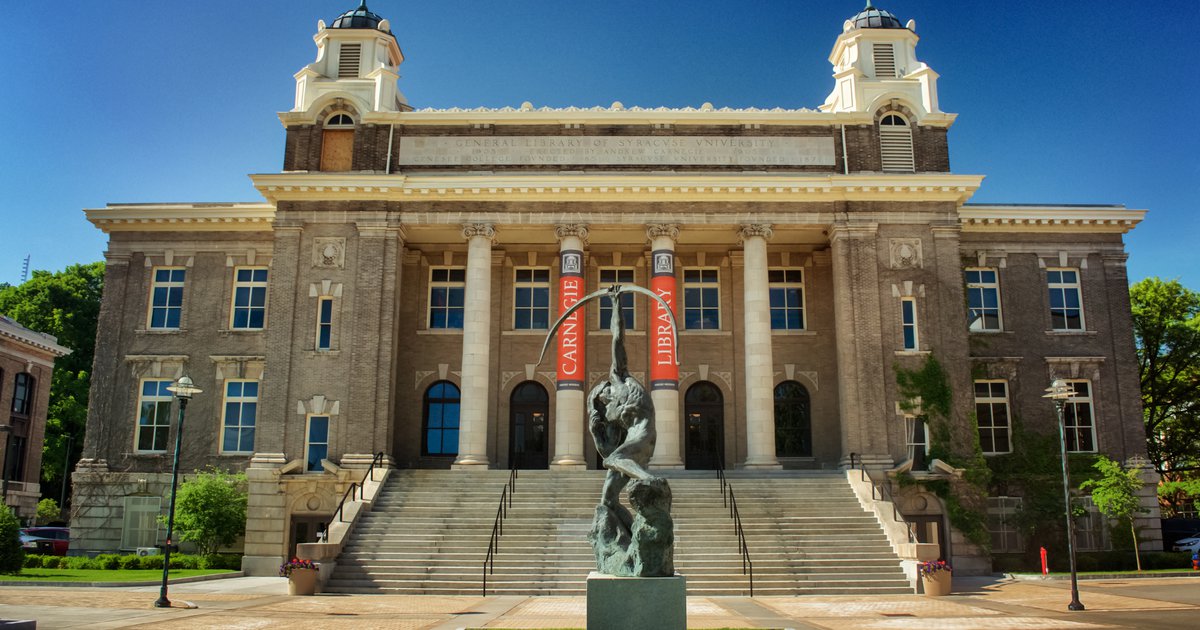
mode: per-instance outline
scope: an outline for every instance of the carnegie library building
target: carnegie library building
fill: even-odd
[[[919,58],[916,26],[872,5],[831,28],[829,96],[812,109],[600,106],[427,109],[400,92],[398,69],[406,59],[388,21],[363,5],[316,26],[314,60],[298,69],[293,106],[278,115],[285,131],[280,171],[250,176],[263,199],[246,203],[113,204],[85,211],[88,220],[110,237],[84,457],[74,473],[73,548],[97,553],[162,545],[178,412],[168,385],[187,374],[202,391],[187,406],[180,463],[184,473],[212,466],[247,472],[250,490],[244,568],[265,576],[326,526],[346,493],[372,466],[389,471],[385,495],[419,482],[439,484],[446,494],[517,469],[545,469],[530,479],[588,480],[599,497],[599,463],[586,424],[585,394],[609,371],[610,317],[625,317],[630,370],[650,391],[657,414],[657,446],[650,466],[683,479],[722,467],[763,483],[853,477],[963,479],[960,462],[1012,453],[1016,428],[1057,436],[1056,406],[1042,396],[1054,378],[1073,386],[1064,411],[1067,449],[1137,464],[1145,449],[1123,238],[1145,214],[1122,206],[971,205],[984,176],[951,171],[952,114],[938,101],[938,73]],[[941,555],[985,571],[989,551],[951,525],[943,499],[918,489],[895,500],[923,543],[937,543]],[[1010,517],[1022,504],[1019,492],[993,488],[976,493],[975,509],[987,513],[993,553],[1020,550]],[[617,283],[646,286],[674,308],[677,338],[664,308],[643,296],[591,302],[563,324],[539,364],[548,330],[576,300]],[[898,375],[926,370],[934,363],[952,395],[941,414],[900,386]],[[1081,548],[1104,548],[1106,527],[1081,519]]]

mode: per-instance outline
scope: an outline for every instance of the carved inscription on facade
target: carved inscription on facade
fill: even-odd
[[[568,137],[554,136],[472,137],[457,136],[429,137],[407,136],[400,139],[399,164],[407,166],[438,165],[716,165],[773,166],[835,165],[834,137],[722,137],[700,136],[585,136]]]

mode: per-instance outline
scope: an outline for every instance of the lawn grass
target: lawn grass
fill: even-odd
[[[59,569],[22,569],[19,575],[0,575],[0,583],[7,582],[136,582],[161,580],[162,570],[147,569],[127,570],[60,569]],[[172,569],[169,573],[170,579],[226,573],[232,572],[224,569]]]

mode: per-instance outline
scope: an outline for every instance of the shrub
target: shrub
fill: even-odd
[[[91,558],[84,556],[70,556],[61,558],[59,564],[59,568],[72,569],[90,569],[97,568]]]
[[[141,557],[134,555],[125,555],[118,558],[118,568],[124,570],[141,569]]]
[[[116,570],[120,568],[120,562],[121,556],[116,554],[101,554],[92,559],[96,569],[111,570]]]
[[[212,554],[222,547],[233,543],[245,532],[247,503],[246,480],[244,473],[231,474],[211,467],[181,484],[178,492],[175,525],[179,540],[196,543],[199,554]]]
[[[183,554],[173,554],[171,557],[171,569],[196,569],[200,568],[201,557],[195,555]]]
[[[150,556],[146,556],[138,557],[139,565],[137,568],[144,569],[152,569],[161,570],[163,567],[164,556],[160,555],[152,555]]]
[[[7,574],[19,574],[24,564],[24,551],[21,546],[20,535],[20,523],[17,517],[9,507],[5,506],[0,510],[0,573]]]
[[[24,568],[42,568],[43,564],[43,556],[34,554],[25,555]]]
[[[62,515],[59,505],[54,499],[48,498],[44,498],[38,502],[36,510],[36,523],[40,525],[44,525],[61,520]]]

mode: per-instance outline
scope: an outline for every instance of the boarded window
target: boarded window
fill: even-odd
[[[342,44],[338,64],[338,78],[357,78],[359,74],[361,51],[361,44]]]
[[[322,140],[321,171],[351,171],[354,134],[353,130],[324,130]]]

